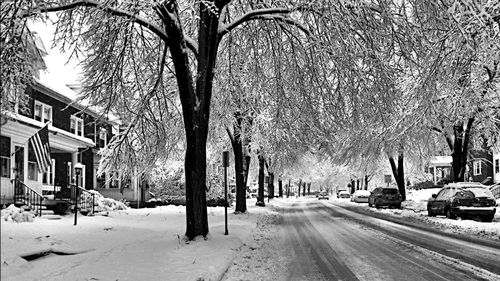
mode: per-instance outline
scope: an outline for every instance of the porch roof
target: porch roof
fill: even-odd
[[[433,166],[437,167],[440,166],[451,166],[452,164],[452,157],[450,156],[435,156],[430,159],[430,165]]]
[[[94,147],[95,143],[89,138],[78,136],[49,124],[49,143],[50,147],[62,152],[77,152],[81,148]],[[32,136],[45,125],[44,123],[21,115],[10,112],[6,112],[5,114],[11,118],[6,124],[2,126],[2,133],[16,137],[24,142],[27,142],[31,136]]]

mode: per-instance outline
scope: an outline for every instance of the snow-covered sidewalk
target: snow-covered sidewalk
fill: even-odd
[[[68,215],[54,221],[51,216],[36,218],[33,222],[17,223],[10,221],[1,221],[1,280],[167,280],[217,280],[222,276],[241,248],[254,243],[254,235],[259,230],[258,224],[273,224],[277,214],[269,208],[259,208],[254,206],[254,200],[248,200],[249,211],[245,214],[234,214],[232,208],[228,209],[229,221],[229,236],[224,236],[224,207],[208,208],[210,233],[207,241],[197,241],[185,243],[182,238],[185,228],[185,207],[177,206],[165,206],[149,209],[132,209],[109,212],[109,216],[78,217],[78,226],[73,226],[73,215]],[[33,254],[51,251],[52,253],[36,260],[28,261],[20,257]]]

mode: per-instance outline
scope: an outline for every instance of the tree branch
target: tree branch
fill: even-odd
[[[228,135],[232,144],[236,143],[235,142],[234,137],[232,133],[228,127],[226,126],[225,128]]]
[[[81,0],[69,3],[56,6],[46,7],[40,7],[39,10],[42,13],[57,12],[70,10],[75,9],[79,7],[91,7],[99,9],[113,15],[127,18],[140,25],[148,29],[155,34],[164,41],[167,42],[170,38],[160,28],[151,22],[139,16],[122,9],[114,8],[107,6],[104,4],[97,1],[89,0]],[[185,36],[185,40],[187,44],[187,47],[197,55],[198,51],[198,47],[196,43],[191,37]],[[24,17],[29,17],[38,13],[36,12],[32,12],[21,15]]]
[[[292,10],[288,8],[270,8],[268,9],[261,9],[253,10],[239,17],[232,22],[220,27],[218,31],[219,38],[221,38],[227,33],[244,23],[254,19],[259,16],[278,14],[287,14],[291,12],[292,12]]]

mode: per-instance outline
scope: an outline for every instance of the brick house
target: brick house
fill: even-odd
[[[118,124],[101,116],[96,112],[74,102],[78,94],[70,88],[58,86],[57,89],[47,83],[37,80],[34,84],[27,88],[28,103],[26,112],[2,112],[8,117],[1,127],[1,172],[0,176],[2,205],[12,203],[14,194],[12,179],[17,178],[39,194],[60,190],[72,182],[88,190],[93,189],[98,191],[108,198],[122,199],[136,203],[145,201],[148,194],[147,189],[139,180],[137,175],[133,175],[125,179],[119,180],[119,172],[96,176],[100,158],[98,151],[107,145],[116,131]],[[52,165],[46,173],[39,172],[34,154],[28,140],[32,136],[48,123]]]

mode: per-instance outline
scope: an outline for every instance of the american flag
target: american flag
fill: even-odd
[[[48,124],[40,130],[34,135],[29,139],[29,141],[33,149],[34,153],[36,157],[37,163],[38,168],[41,173],[45,173],[51,165],[51,161],[49,141],[49,135]]]

